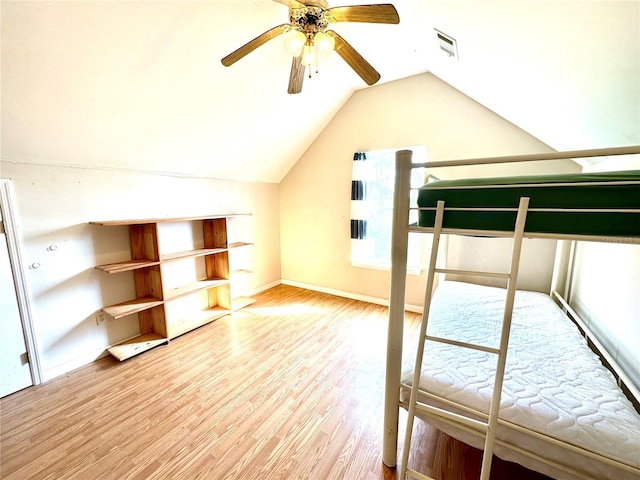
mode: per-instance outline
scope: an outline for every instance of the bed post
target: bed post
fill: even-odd
[[[412,151],[408,150],[396,151],[396,172],[395,181],[391,252],[391,272],[388,321],[387,356],[386,365],[383,452],[383,463],[389,467],[395,467],[397,463],[397,447],[401,369],[405,300],[406,274],[408,239],[410,185]]]

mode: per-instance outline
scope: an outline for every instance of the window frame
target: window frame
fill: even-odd
[[[367,233],[364,239],[352,240],[350,250],[350,263],[352,267],[386,271],[391,271],[391,226],[393,218],[393,189],[395,182],[395,155],[398,150],[413,150],[414,163],[421,163],[426,162],[426,148],[423,144],[404,148],[372,150],[364,152],[367,160],[358,160],[364,162],[379,162],[374,166],[368,165],[367,173],[363,175],[356,173],[356,168],[363,169],[363,165],[354,163],[352,175],[352,180],[361,180],[375,187],[364,190],[381,191],[380,185],[387,185],[385,195],[380,194],[367,200],[371,204],[363,209],[368,213],[374,213],[367,218]],[[413,275],[421,275],[426,267],[425,262],[426,240],[423,235],[410,232],[407,268],[407,273]],[[372,253],[375,248],[375,240],[380,240],[380,232],[376,232],[376,223],[370,223],[376,218],[380,218],[380,212],[384,212],[384,225],[377,225],[377,229],[388,233],[384,245],[388,244],[388,254],[387,258]],[[417,188],[426,182],[426,169],[412,169],[412,188]],[[356,255],[356,248],[365,246],[363,242],[369,242],[365,249],[371,252],[368,254]],[[388,162],[384,169],[384,178],[380,174],[380,162]],[[417,221],[417,212],[413,212],[416,218],[409,221]],[[352,201],[352,219],[354,216],[354,206]],[[370,178],[372,170],[376,173]],[[360,214],[355,216],[360,219]]]

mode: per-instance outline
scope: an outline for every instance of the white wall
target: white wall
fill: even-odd
[[[636,245],[578,242],[576,246],[575,263],[570,303],[575,310],[587,323],[610,353],[616,359],[638,388],[640,388],[640,246]],[[630,156],[595,164],[584,171],[596,171],[640,169],[640,156]]]
[[[12,179],[16,193],[20,235],[23,243],[25,265],[39,264],[39,268],[31,268],[27,272],[45,380],[66,372],[91,361],[103,353],[106,347],[136,334],[138,330],[137,322],[125,318],[97,325],[95,314],[102,306],[134,297],[133,279],[131,274],[110,275],[95,269],[95,265],[130,259],[127,227],[104,227],[88,225],[89,221],[206,215],[224,213],[252,213],[254,250],[254,272],[246,287],[253,291],[280,280],[278,185],[191,178],[181,178],[115,170],[20,164],[4,161],[1,165],[1,177]]]
[[[390,149],[422,144],[426,145],[428,161],[552,151],[547,146],[472,100],[430,74],[423,74],[356,92],[291,170],[280,185],[282,260],[282,279],[321,288],[381,299],[388,298],[389,272],[350,266],[350,195],[353,151]],[[549,242],[527,246],[529,258],[535,258],[522,270],[521,288],[547,290],[550,280],[554,247]],[[504,165],[459,171],[459,175],[489,175],[531,172],[548,172],[552,170],[578,168],[571,162],[561,162],[551,165],[545,162],[518,167]],[[407,287],[407,303],[421,306],[425,277],[409,275]],[[459,264],[469,258],[468,250],[478,248],[463,241],[459,248],[451,253]],[[502,263],[501,248],[489,247],[483,254],[489,261]]]
[[[451,236],[449,240],[447,264],[448,268],[466,270],[479,271],[509,272],[513,241],[509,239]],[[555,255],[556,241],[552,240],[530,239],[523,239],[517,288],[527,290],[549,293],[553,271],[553,260]],[[473,278],[448,274],[447,279],[478,283],[485,285],[502,287],[506,285],[505,280],[488,278]]]
[[[589,326],[607,349],[640,389],[640,245],[594,243],[580,242],[576,249],[574,279],[570,304]]]

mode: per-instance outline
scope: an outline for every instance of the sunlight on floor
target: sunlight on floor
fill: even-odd
[[[246,307],[240,311],[234,312],[232,316],[229,316],[227,322],[230,330],[229,343],[234,349],[234,353],[238,354],[243,351],[243,345],[250,336],[250,332],[241,326],[244,321],[252,318],[256,315],[262,317],[287,316],[319,314],[326,313],[325,309],[299,303],[287,305],[283,305],[267,307]]]
[[[269,316],[278,315],[293,315],[317,313],[322,313],[326,310],[303,304],[293,304],[291,305],[269,307],[246,307],[244,310],[248,312],[253,312],[259,315]]]

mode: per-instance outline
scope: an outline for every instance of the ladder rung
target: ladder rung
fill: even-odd
[[[462,415],[451,412],[440,408],[425,404],[420,403],[416,403],[415,408],[416,410],[445,418],[452,421],[461,423],[474,429],[484,433],[488,432],[488,423],[481,421]]]
[[[425,335],[425,339],[428,340],[447,344],[457,346],[473,349],[495,354],[499,354],[500,350],[495,348],[479,345],[467,343],[435,336]]]
[[[415,470],[408,468],[407,467],[406,474],[407,475],[409,475],[419,480],[436,480],[431,477],[425,475]]]
[[[477,276],[493,278],[499,278],[508,279],[512,276],[508,273],[492,272],[470,271],[466,270],[446,269],[436,268],[433,270],[438,273],[455,274],[460,275]]]

